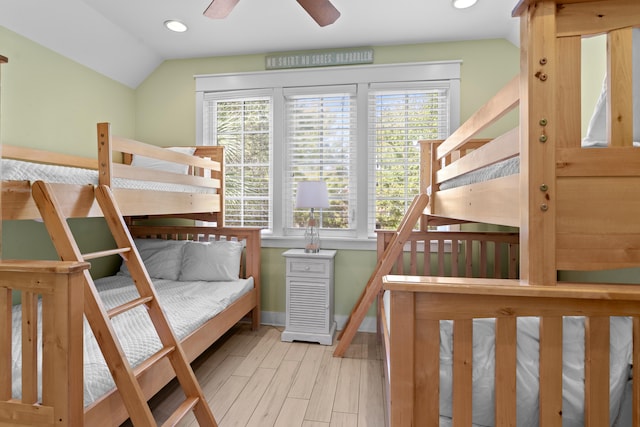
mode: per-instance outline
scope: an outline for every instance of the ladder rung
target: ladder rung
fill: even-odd
[[[140,297],[129,302],[125,303],[121,305],[108,310],[107,315],[111,318],[144,304],[154,299],[151,295],[146,297]]]
[[[175,350],[175,347],[169,346],[161,349],[147,359],[142,362],[133,369],[134,375],[137,377],[143,372],[160,360],[167,356]]]
[[[84,254],[82,256],[84,260],[94,259],[119,254],[130,252],[131,248],[129,247],[124,248],[117,248],[108,250],[100,251]]]
[[[199,397],[189,397],[180,405],[162,425],[164,427],[174,426],[181,420],[192,410],[199,401]]]

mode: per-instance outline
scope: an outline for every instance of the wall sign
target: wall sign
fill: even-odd
[[[373,48],[355,48],[351,49],[324,50],[294,53],[271,54],[266,56],[265,63],[266,69],[282,69],[312,67],[333,66],[363,64],[368,64],[373,63]]]

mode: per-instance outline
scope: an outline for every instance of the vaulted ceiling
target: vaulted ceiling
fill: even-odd
[[[331,0],[341,15],[335,23],[321,28],[295,0],[241,0],[225,19],[213,20],[202,15],[211,0],[0,0],[0,25],[130,87],[136,88],[163,60],[333,48],[406,44],[477,39],[502,38],[518,44],[518,19],[510,17],[516,0],[480,0],[471,8],[459,10],[453,8],[449,0]],[[172,33],[162,25],[167,19],[178,19],[190,28],[185,33]]]

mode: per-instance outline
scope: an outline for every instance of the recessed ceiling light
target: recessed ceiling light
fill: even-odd
[[[181,21],[175,20],[168,20],[164,22],[165,27],[170,30],[176,32],[183,32],[187,31],[187,26],[183,23]]]
[[[452,3],[455,8],[459,9],[463,9],[468,8],[476,4],[477,0],[452,0]]]

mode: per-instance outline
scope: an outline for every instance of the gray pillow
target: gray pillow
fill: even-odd
[[[172,280],[178,280],[182,261],[182,251],[188,241],[155,239],[134,239],[134,242],[144,264],[150,277],[154,278]],[[123,260],[119,273],[126,275],[130,275],[126,264]]]
[[[239,279],[239,273],[243,244],[236,241],[225,241],[195,242],[191,241],[186,244],[184,248],[179,280],[182,281],[230,281]]]

